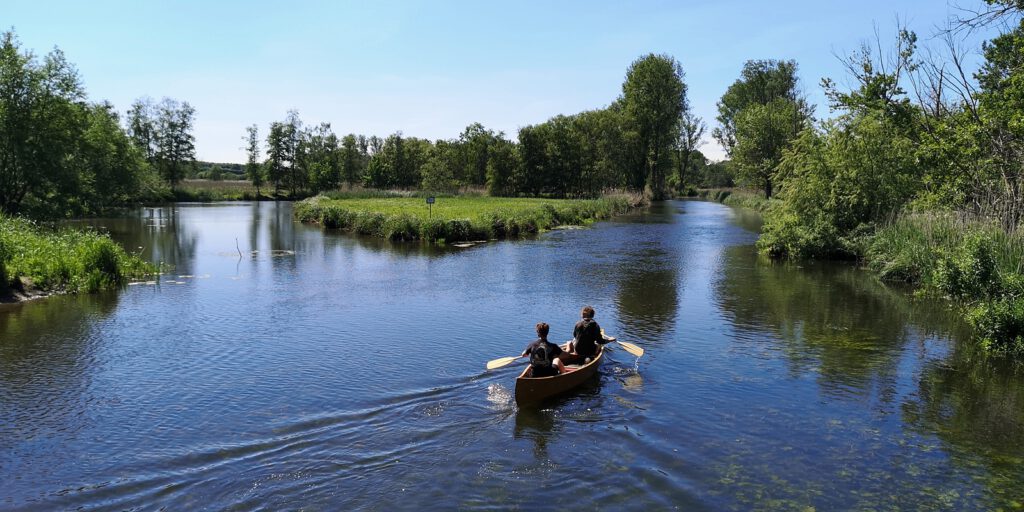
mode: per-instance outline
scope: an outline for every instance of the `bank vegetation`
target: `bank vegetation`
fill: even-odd
[[[996,352],[1024,355],[1024,276],[1021,225],[1024,206],[1024,7],[1020,0],[988,0],[980,11],[968,12],[931,40],[945,43],[942,49],[919,50],[917,34],[900,26],[889,51],[879,36],[845,58],[850,89],[829,78],[821,81],[834,116],[816,121],[796,89],[795,63],[784,61],[750,61],[719,103],[721,128],[714,133],[730,155],[729,165],[739,184],[760,189],[769,202],[759,248],[774,257],[799,259],[816,258],[859,260],[885,278],[911,283],[924,292],[948,297],[974,327],[982,344]],[[967,56],[977,49],[961,47],[964,35],[985,27],[1001,27],[1000,33],[980,46],[981,63],[972,69]]]
[[[421,197],[334,198],[319,196],[299,202],[295,207],[295,217],[301,221],[317,223],[327,228],[340,229],[360,234],[396,240],[422,240],[441,243],[516,238],[567,225],[584,225],[625,212],[635,206],[635,200],[623,195],[586,200],[582,199],[575,200],[532,198],[499,198],[460,196],[437,198],[435,204],[429,205]]]

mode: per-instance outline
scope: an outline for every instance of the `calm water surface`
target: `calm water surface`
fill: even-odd
[[[555,231],[530,240],[448,249],[361,239],[294,223],[288,203],[188,205],[143,210],[126,218],[95,221],[128,247],[176,269],[158,281],[99,295],[64,297],[0,307],[0,510],[282,510],[600,509],[605,510],[898,509],[917,510],[1010,509],[1024,505],[1024,378],[1016,368],[972,352],[963,326],[941,305],[914,298],[847,266],[773,264],[758,257],[753,245],[759,220],[714,203],[672,202],[586,229]],[[549,322],[554,340],[567,340],[583,304],[592,304],[605,331],[648,350],[640,361],[620,349],[610,353],[598,376],[577,392],[533,408],[518,408],[512,398],[517,365],[486,373],[486,360],[520,353],[537,321]]]

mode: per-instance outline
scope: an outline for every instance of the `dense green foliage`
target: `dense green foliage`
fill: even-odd
[[[30,52],[22,51],[12,31],[0,35],[0,212],[47,217],[75,216],[96,212],[106,207],[155,199],[165,194],[166,186],[159,177],[174,185],[192,169],[194,150],[191,132],[194,110],[187,104],[167,99],[156,105],[148,100],[138,100],[127,113],[127,129],[121,127],[119,116],[110,103],[89,103],[76,71],[57,48],[40,60]]]
[[[743,208],[760,212],[766,212],[777,200],[766,199],[761,195],[754,191],[740,188],[705,188],[693,191],[693,196],[708,200],[720,202],[727,205],[739,208]]]
[[[318,223],[328,228],[342,229],[361,234],[397,240],[421,240],[447,242],[519,237],[557,226],[584,224],[629,210],[631,202],[625,197],[610,197],[594,200],[565,200],[526,198],[504,199],[459,196],[440,199],[429,209],[422,198],[400,197],[384,194],[389,197],[336,199],[320,196],[304,200],[295,206],[295,217],[301,221]]]
[[[0,213],[0,289],[23,287],[23,278],[31,286],[46,292],[90,292],[124,284],[128,279],[153,273],[155,269],[136,256],[127,253],[107,236],[93,231],[83,231],[68,229],[55,230],[44,228],[22,218],[11,218]]]
[[[993,2],[999,12],[1016,14],[1010,30],[983,45],[984,62],[971,80],[958,53],[948,62],[923,61],[917,57],[917,36],[906,30],[899,30],[891,57],[884,58],[865,45],[845,62],[856,82],[851,90],[841,90],[832,79],[824,79],[823,86],[837,117],[805,127],[782,145],[777,162],[762,158],[766,174],[779,185],[778,199],[768,208],[759,248],[770,254],[784,257],[861,259],[886,278],[903,280],[948,297],[962,309],[987,348],[1005,352],[1024,353],[1024,280],[1021,264],[1024,252],[1019,233],[1024,204],[1024,22],[1013,3]],[[732,120],[717,135],[732,146],[732,163],[744,181],[744,145],[759,146],[770,131],[757,125],[784,124],[757,121],[751,133],[743,131],[744,115],[761,116],[749,106],[736,110],[719,109]],[[733,104],[729,91],[720,106]],[[779,117],[793,120],[792,112]]]
[[[797,64],[793,61],[759,60],[747,62],[741,72],[741,77],[731,85],[718,103],[718,120],[722,127],[713,130],[714,137],[722,144],[729,156],[740,180],[746,185],[763,189],[766,198],[771,198],[777,177],[777,170],[783,151],[802,129],[811,116],[812,110],[798,92]]]

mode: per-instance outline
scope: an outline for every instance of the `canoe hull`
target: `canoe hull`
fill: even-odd
[[[554,376],[535,378],[527,376],[530,370],[528,365],[516,380],[515,393],[516,402],[520,404],[537,402],[542,400],[568,391],[580,385],[590,379],[597,371],[603,357],[604,347],[599,345],[598,353],[591,361],[572,372]]]

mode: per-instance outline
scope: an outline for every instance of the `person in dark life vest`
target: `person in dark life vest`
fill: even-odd
[[[531,377],[541,377],[552,376],[572,370],[566,369],[559,356],[563,354],[561,347],[548,341],[547,337],[550,328],[548,324],[542,322],[535,325],[538,339],[529,344],[521,355],[530,357]]]
[[[562,349],[568,353],[562,356],[563,364],[584,364],[596,355],[598,344],[603,344],[604,340],[601,334],[601,328],[594,319],[595,313],[594,308],[588,305],[581,308],[581,320],[574,326],[573,339]]]

